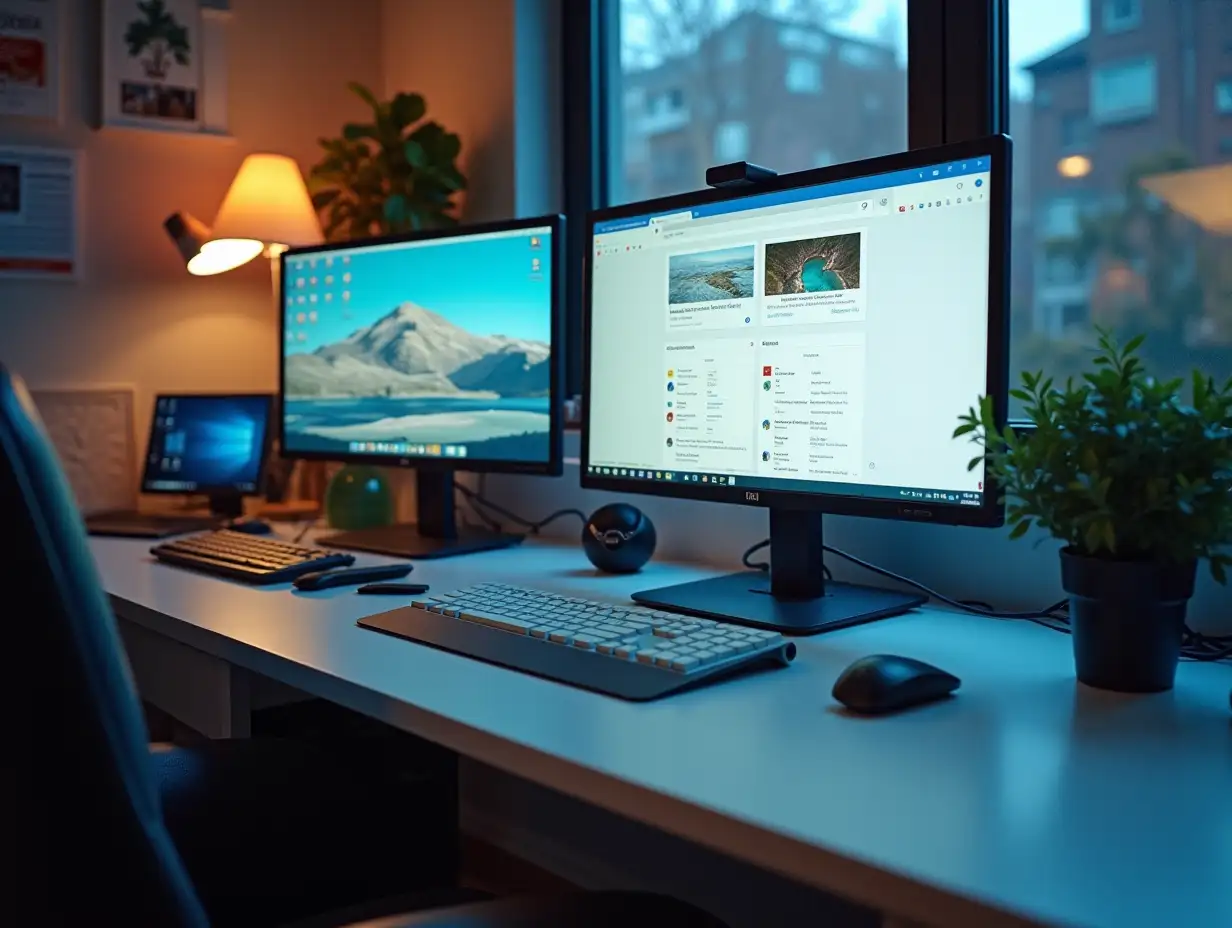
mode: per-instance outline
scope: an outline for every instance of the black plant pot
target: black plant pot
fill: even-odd
[[[1160,692],[1172,689],[1183,636],[1188,601],[1193,593],[1197,562],[1175,563],[1133,560],[1110,560],[1079,556],[1066,549],[1061,552],[1062,586],[1070,596],[1070,618],[1077,679],[1093,687],[1123,692],[1140,693]]]

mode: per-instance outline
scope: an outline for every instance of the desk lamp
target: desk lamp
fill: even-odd
[[[1145,177],[1139,182],[1142,187],[1165,202],[1174,210],[1188,217],[1209,232],[1220,235],[1232,235],[1232,163],[1158,174]]]

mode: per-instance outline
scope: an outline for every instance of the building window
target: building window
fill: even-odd
[[[744,122],[733,122],[720,123],[716,129],[714,145],[715,159],[721,163],[726,163],[743,160],[747,157],[748,149],[748,127]]]
[[[1117,33],[1137,28],[1141,22],[1141,0],[1103,0],[1102,7],[1102,20],[1103,30],[1107,33]]]
[[[1217,80],[1215,88],[1215,107],[1218,114],[1232,114],[1232,77]]]
[[[788,60],[785,78],[786,89],[794,93],[818,93],[821,89],[822,79],[820,65],[816,60],[802,57],[793,57]]]
[[[1085,148],[1090,143],[1089,118],[1085,112],[1070,112],[1062,115],[1060,123],[1060,137],[1062,148],[1066,150]]]
[[[1156,65],[1154,59],[1148,58],[1115,63],[1095,69],[1091,77],[1091,95],[1092,113],[1096,122],[1103,124],[1132,120],[1152,116],[1156,110],[1157,93],[1156,84]]]
[[[788,25],[779,31],[779,42],[784,48],[807,51],[818,54],[823,54],[829,49],[829,42],[826,36],[816,31]]]
[[[720,58],[723,63],[731,64],[740,62],[745,57],[745,33],[741,30],[731,32],[725,36],[722,41]]]
[[[609,130],[603,137],[608,149],[591,157],[607,159],[601,189],[592,193],[606,206],[696,189],[707,167],[719,162],[765,157],[782,173],[812,169],[816,154],[827,149],[839,160],[871,158],[907,148],[908,86],[907,0],[661,0],[605,0],[601,5],[563,0],[562,12],[585,7],[613,8],[614,17],[592,17],[618,33],[611,53],[601,56],[606,69],[601,107]],[[646,104],[632,114],[621,112],[620,94],[632,88],[646,88]],[[647,164],[626,163],[626,153],[643,150],[630,136],[643,136],[649,148]],[[855,69],[839,62],[839,48],[845,48],[872,67]],[[652,174],[649,163],[677,161],[677,169]],[[923,54],[940,62],[940,50],[928,47]],[[925,86],[925,94],[940,94],[941,86]],[[676,148],[677,136],[688,139],[690,144]],[[742,43],[743,58],[732,61]]]
[[[838,53],[841,60],[853,67],[864,69],[875,69],[879,67],[883,59],[881,55],[875,50],[866,45],[848,42],[841,46]]]
[[[1045,216],[1043,233],[1046,239],[1058,239],[1073,238],[1077,236],[1079,229],[1079,212],[1077,200],[1065,197],[1055,199],[1048,204]]]

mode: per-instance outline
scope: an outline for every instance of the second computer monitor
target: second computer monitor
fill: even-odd
[[[657,604],[775,627],[816,630],[893,608],[871,604],[866,590],[850,598],[850,615],[823,616],[840,608],[835,590],[822,597],[821,512],[987,527],[1002,522],[1002,504],[980,461],[969,470],[972,446],[951,438],[959,416],[986,394],[1003,422],[1006,399],[1010,143],[995,137],[776,178],[752,193],[707,192],[609,209],[592,217],[586,337],[587,401],[582,463],[584,486],[770,507],[773,551],[770,596],[748,596],[748,577],[705,590],[690,602],[652,596]],[[751,613],[728,614],[743,596]]]
[[[385,539],[353,545],[411,557],[458,552],[451,477],[453,470],[554,474],[561,468],[561,218],[547,217],[291,250],[282,257],[281,451],[284,456],[415,467],[419,472],[419,524],[416,532],[400,528],[404,541],[414,535],[448,544],[430,544],[431,551]]]
[[[142,475],[141,492],[157,494],[204,494],[210,497],[211,510],[218,515],[235,516],[242,512],[242,497],[259,495],[268,447],[270,409],[273,398],[268,394],[217,394],[169,395],[156,396]]]

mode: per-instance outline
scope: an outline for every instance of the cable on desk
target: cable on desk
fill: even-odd
[[[753,554],[760,550],[769,546],[771,542],[768,537],[747,549],[742,556],[742,564],[746,569],[766,571],[770,571],[770,563],[767,561],[754,561],[751,559]],[[823,565],[823,577],[827,580],[832,580],[832,575],[828,567]]]
[[[1070,634],[1068,600],[1061,600],[1041,610],[1026,612],[1009,612],[997,610],[987,603],[979,600],[955,600],[921,583],[876,565],[829,545],[824,545],[823,550],[871,572],[913,588],[936,600],[972,614],[1001,619],[1030,621],[1053,631]],[[1232,635],[1214,636],[1196,632],[1186,626],[1182,643],[1182,659],[1203,662],[1223,661],[1232,658]],[[752,555],[770,545],[770,539],[765,539],[748,548],[742,558],[743,564],[750,569],[769,570],[769,563],[752,561]],[[828,567],[825,574],[829,578]]]
[[[584,524],[588,517],[580,510],[571,508],[558,510],[539,520],[531,520],[517,514],[504,507],[489,500],[482,493],[482,483],[480,492],[459,483],[455,483],[455,487],[467,500],[475,512],[482,513],[484,508],[503,517],[527,530],[530,535],[538,534],[544,527],[564,517],[577,516]]]

